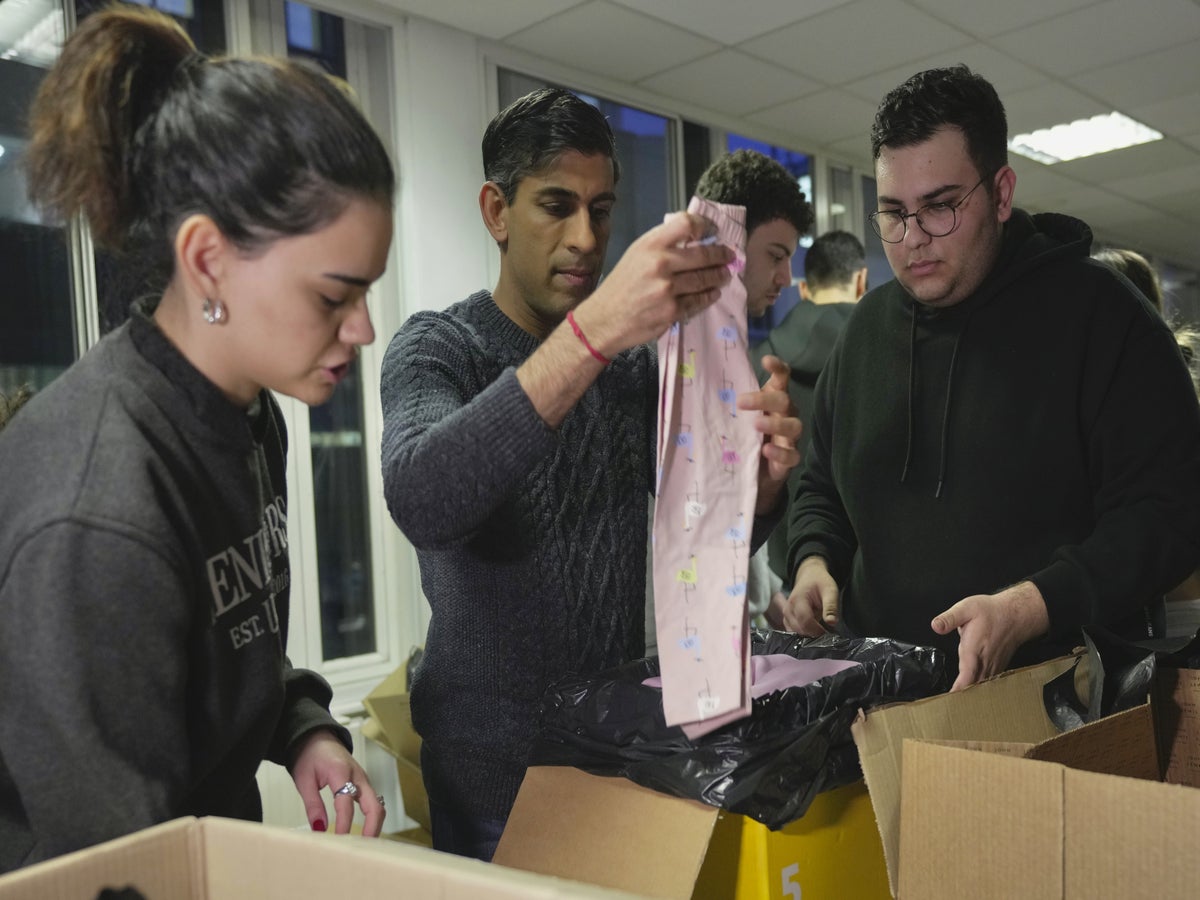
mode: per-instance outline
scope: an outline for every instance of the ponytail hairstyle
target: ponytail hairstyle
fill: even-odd
[[[277,238],[313,233],[337,218],[353,198],[369,199],[391,208],[396,180],[383,143],[343,87],[326,74],[303,63],[276,58],[206,58],[174,20],[156,11],[134,6],[118,6],[91,14],[65,42],[62,55],[43,81],[31,109],[31,139],[26,152],[30,197],[38,206],[65,219],[81,212],[99,245],[143,266],[146,281],[164,287],[174,271],[174,233],[191,214],[207,214],[234,245],[247,254],[260,251]]]

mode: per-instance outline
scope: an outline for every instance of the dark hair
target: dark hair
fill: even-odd
[[[757,151],[746,149],[740,149],[722,156],[701,175],[695,191],[697,196],[714,202],[738,205],[746,208],[746,229],[748,234],[760,225],[781,218],[790,222],[802,236],[812,227],[814,215],[803,191],[799,189],[797,179],[778,162]]]
[[[1163,298],[1161,284],[1156,271],[1145,257],[1132,250],[1112,248],[1105,248],[1093,252],[1092,257],[1118,271],[1134,284],[1161,314],[1163,311]]]
[[[887,94],[880,103],[871,131],[873,159],[878,159],[882,149],[907,147],[927,141],[941,128],[951,126],[960,129],[965,136],[968,152],[981,177],[988,177],[1007,164],[1007,122],[1004,107],[991,83],[961,64],[947,68],[936,68],[917,73]]]
[[[805,278],[811,290],[829,287],[839,287],[851,281],[856,273],[866,266],[864,246],[856,236],[848,232],[839,230],[827,232],[815,239],[805,254]]]
[[[173,237],[178,225],[191,213],[207,214],[236,246],[250,252],[279,237],[311,233],[338,217],[352,198],[367,198],[391,207],[396,180],[383,143],[342,86],[309,65],[281,59],[206,58],[198,53],[186,33],[169,16],[134,6],[115,6],[90,15],[66,42],[60,58],[44,79],[31,109],[31,138],[26,157],[32,199],[42,207],[64,217],[83,212],[99,245],[132,258],[146,267],[147,281],[168,280],[174,268]]]
[[[499,187],[508,203],[513,203],[521,179],[546,171],[564,152],[576,151],[584,155],[604,155],[612,161],[614,184],[620,175],[614,136],[608,121],[599,110],[568,91],[558,88],[542,88],[517,99],[494,117],[487,127],[482,140],[482,153],[485,178]]]

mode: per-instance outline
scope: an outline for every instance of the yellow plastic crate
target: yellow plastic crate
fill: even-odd
[[[890,895],[882,846],[866,787],[862,781],[818,795],[804,817],[776,831],[744,816],[722,813],[717,822],[692,900],[874,900],[889,900]]]

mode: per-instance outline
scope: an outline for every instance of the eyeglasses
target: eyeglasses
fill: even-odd
[[[955,204],[941,202],[929,204],[912,213],[903,213],[891,210],[872,212],[868,217],[873,229],[882,241],[889,243],[899,243],[904,240],[907,232],[907,220],[913,218],[925,234],[931,237],[945,236],[953,231],[957,224],[956,212],[967,200],[976,189],[988,179],[986,175]]]

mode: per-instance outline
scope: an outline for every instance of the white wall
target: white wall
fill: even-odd
[[[481,221],[476,199],[483,179],[480,142],[494,105],[486,99],[487,74],[475,37],[422,19],[409,19],[399,36],[397,59],[397,143],[400,180],[398,245],[400,250],[403,317],[422,309],[441,309],[479,289],[492,286],[494,246]]]

